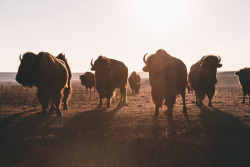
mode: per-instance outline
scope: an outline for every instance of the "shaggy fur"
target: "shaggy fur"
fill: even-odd
[[[144,72],[149,72],[149,76],[151,88],[152,98],[154,102],[155,106],[155,112],[154,116],[158,117],[159,113],[159,109],[162,105],[163,100],[165,100],[165,104],[168,108],[167,112],[169,117],[172,117],[172,113],[174,104],[176,99],[177,94],[181,94],[183,102],[183,112],[186,112],[185,93],[186,86],[187,82],[187,70],[185,64],[180,60],[176,58],[169,55],[165,50],[159,49],[157,52],[149,56],[146,61],[146,66],[142,67]]]
[[[24,86],[30,86],[28,87],[37,86],[37,92],[38,98],[42,106],[42,113],[45,114],[46,110],[49,106],[51,104],[50,108],[50,112],[53,112],[53,110],[56,110],[58,116],[62,116],[60,109],[60,103],[62,95],[62,91],[63,91],[65,87],[68,87],[68,73],[67,68],[64,63],[56,58],[50,54],[46,52],[41,52],[37,55],[31,52],[29,52],[24,54],[16,76],[16,81]]]
[[[248,93],[248,96],[250,96],[250,68],[244,68],[240,70],[235,72],[235,76],[236,74],[239,78],[240,83],[242,87],[243,96],[243,100],[242,102],[244,105],[245,101],[245,97]],[[249,105],[250,103],[250,97],[249,99]]]
[[[91,89],[94,87],[94,93],[95,91],[95,78],[94,74],[90,72],[86,72],[85,74],[79,76],[80,81],[81,79],[81,84],[86,87],[86,94],[87,92],[87,91],[89,88],[91,93]]]
[[[141,80],[139,75],[134,71],[133,73],[132,71],[132,73],[129,77],[128,79],[130,87],[132,91],[132,93],[139,94],[139,90],[141,85]]]
[[[217,68],[223,67],[220,63],[219,57],[211,55],[206,55],[208,56],[205,56],[200,60],[191,66],[190,71],[188,76],[188,80],[190,84],[192,89],[195,91],[196,99],[196,105],[199,106],[203,105],[203,104],[202,100],[206,97],[204,96],[207,95],[209,99],[209,106],[212,107],[212,98],[214,97],[215,93],[215,85],[217,82],[216,76],[217,72]]]
[[[96,60],[93,65],[91,61],[92,68],[90,70],[95,71],[96,89],[99,95],[100,99],[99,105],[97,106],[102,106],[102,100],[103,98],[107,98],[107,107],[110,107],[110,101],[114,93],[115,88],[119,88],[121,93],[120,103],[118,104],[126,104],[127,94],[126,90],[127,88],[128,69],[123,62],[122,62],[112,59],[107,58],[103,56],[99,56],[97,60]]]
[[[64,104],[63,107],[66,110],[68,110],[68,104],[67,106],[69,96],[71,92],[71,81],[72,75],[70,67],[67,60],[65,56],[66,55],[61,53],[55,58],[57,58],[63,61],[63,62],[67,68],[68,74],[68,83],[67,81],[68,87],[65,87],[63,92],[63,96],[64,95],[62,100]]]

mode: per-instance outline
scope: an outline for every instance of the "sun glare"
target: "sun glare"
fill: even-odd
[[[187,0],[138,0],[137,10],[139,17],[139,19],[143,21],[146,26],[155,30],[162,30],[170,28],[175,28],[175,27],[180,25],[180,22],[184,21],[185,17],[187,13],[188,5]]]

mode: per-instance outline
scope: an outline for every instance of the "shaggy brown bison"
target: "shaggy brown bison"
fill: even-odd
[[[37,55],[31,52],[26,52],[21,59],[21,56],[20,57],[21,64],[20,65],[16,77],[16,81],[24,86],[30,86],[28,87],[37,86],[37,92],[38,98],[42,106],[42,113],[45,114],[47,109],[50,103],[50,112],[56,111],[58,116],[62,116],[60,109],[60,103],[63,89],[68,87],[68,71],[66,66],[63,61],[56,58],[50,54],[46,52],[41,52]]]
[[[95,90],[95,78],[94,74],[90,72],[86,72],[85,74],[79,76],[80,81],[81,79],[81,84],[86,87],[86,94],[88,89],[89,89],[91,93],[91,89],[94,87],[94,92]]]
[[[203,104],[202,101],[205,97],[206,94],[209,98],[209,102],[208,106],[212,108],[212,99],[215,93],[215,85],[217,82],[216,76],[217,72],[217,68],[223,67],[221,63],[220,65],[221,58],[219,56],[207,55],[208,56],[203,56],[199,61],[191,66],[189,75],[188,76],[188,81],[190,82],[191,88],[195,91],[196,99],[196,104],[197,106],[201,106]]]
[[[165,100],[165,105],[169,108],[166,112],[170,118],[172,114],[174,104],[176,100],[176,95],[181,94],[183,102],[183,112],[186,112],[185,93],[186,86],[187,82],[187,70],[185,64],[180,60],[170,55],[163,49],[159,49],[157,52],[151,55],[145,61],[146,54],[144,55],[143,60],[146,65],[142,68],[144,72],[149,72],[149,77],[151,88],[152,98],[155,105],[155,112],[154,116],[158,117],[159,113],[159,109],[162,105],[163,100]]]
[[[242,102],[244,105],[245,101],[245,97],[248,93],[248,96],[250,96],[250,68],[244,68],[240,70],[235,72],[235,76],[236,74],[239,78],[240,83],[242,87],[243,95],[243,100]],[[249,105],[250,103],[250,97],[249,99]]]
[[[96,89],[99,95],[100,99],[99,105],[97,106],[102,106],[102,100],[103,98],[107,98],[107,107],[110,107],[110,100],[112,97],[114,93],[115,88],[119,88],[121,93],[120,103],[118,104],[126,104],[127,93],[126,90],[128,74],[128,69],[123,62],[108,58],[103,56],[99,56],[97,60],[96,59],[93,65],[93,60],[92,58],[91,65],[91,71],[95,71]]]
[[[133,71],[131,75],[130,75],[128,79],[130,87],[132,91],[132,93],[139,94],[139,90],[141,85],[141,79],[139,75],[134,71]]]
[[[68,98],[70,94],[71,90],[71,81],[72,75],[70,67],[67,60],[65,56],[65,54],[61,53],[56,57],[56,58],[60,59],[61,61],[62,59],[65,64],[67,68],[68,72],[68,87],[65,87],[63,92],[63,96],[64,95],[62,100],[64,104],[63,107],[66,110],[68,110],[68,106],[67,104]]]

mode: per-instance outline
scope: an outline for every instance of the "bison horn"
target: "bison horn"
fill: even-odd
[[[93,66],[93,58],[91,61],[91,66]]]
[[[146,53],[143,58],[144,63],[147,64],[147,62],[145,58],[148,53]]]
[[[221,58],[218,54],[218,65],[220,63],[221,59]]]
[[[20,53],[19,60],[21,61],[22,60],[21,55]]]
[[[202,62],[206,56],[203,56],[201,60]]]

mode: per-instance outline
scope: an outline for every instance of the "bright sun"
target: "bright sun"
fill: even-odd
[[[187,0],[138,0],[138,10],[139,18],[148,26],[156,30],[163,30],[169,28],[173,28],[180,25],[178,24],[183,21],[187,12],[187,6],[188,8]]]

